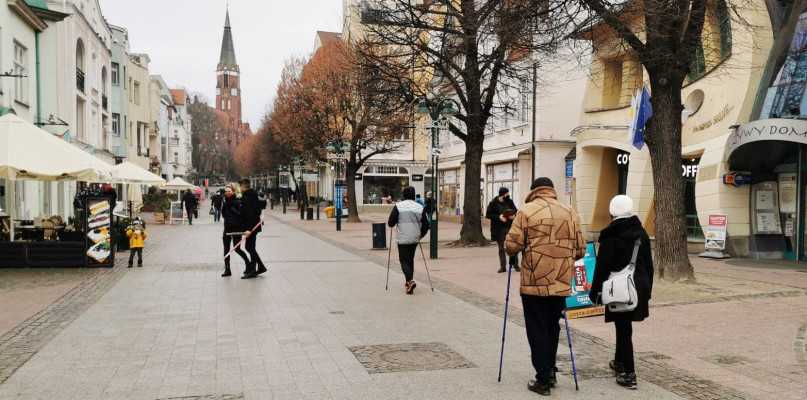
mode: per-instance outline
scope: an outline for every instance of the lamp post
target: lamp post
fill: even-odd
[[[341,232],[341,223],[343,199],[344,182],[340,183],[339,178],[341,174],[340,168],[343,161],[347,143],[341,139],[341,138],[327,142],[326,148],[329,152],[335,155],[336,159],[336,176],[334,180],[334,202],[336,222],[336,230]]]
[[[430,220],[430,259],[438,259],[438,237],[439,201],[437,180],[440,149],[439,136],[441,122],[446,122],[448,117],[455,115],[457,111],[454,100],[449,98],[432,100],[424,99],[418,105],[417,112],[421,114],[429,114],[431,121],[431,147],[432,169],[432,190],[434,206]]]

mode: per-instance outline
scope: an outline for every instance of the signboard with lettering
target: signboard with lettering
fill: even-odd
[[[616,161],[617,165],[629,165],[630,159],[630,153],[622,151],[618,151],[616,158]]]
[[[412,175],[412,180],[415,182],[419,182],[424,180],[424,176],[419,174],[414,174],[416,175]]]
[[[359,173],[356,173],[354,176],[354,180],[359,181],[361,181],[363,178],[363,174]]]
[[[727,216],[722,214],[713,214],[708,216],[708,226],[704,229],[705,247],[708,250],[725,250],[726,239],[727,235]]]
[[[578,309],[591,308],[592,304],[589,298],[589,293],[593,281],[596,264],[596,260],[595,247],[593,242],[588,242],[586,246],[586,252],[584,258],[576,261],[573,268],[571,283],[571,294],[566,299],[566,304],[569,309]],[[601,315],[603,312],[601,306],[596,310],[592,310],[579,316],[586,316]]]
[[[335,187],[335,208],[339,209],[343,209],[344,205],[343,201],[347,190],[347,185],[337,184]]]
[[[736,129],[727,139],[726,153],[728,157],[738,148],[743,145],[759,141],[772,140],[787,141],[796,143],[807,144],[807,121],[798,119],[766,119],[751,122],[743,125]]]
[[[741,172],[731,172],[723,175],[723,183],[727,185],[731,185],[737,187],[738,187],[752,183],[752,178],[750,174]]]

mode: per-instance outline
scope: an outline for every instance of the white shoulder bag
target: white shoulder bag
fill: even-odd
[[[608,279],[604,282],[602,290],[602,303],[607,306],[609,311],[614,312],[630,312],[637,308],[638,301],[638,296],[634,280],[635,266],[639,248],[641,243],[641,238],[637,238],[633,250],[632,257],[629,264],[621,270],[610,274]]]

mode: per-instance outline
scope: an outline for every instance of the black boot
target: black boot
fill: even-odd
[[[552,388],[556,387],[557,383],[557,375],[558,369],[557,367],[553,367],[553,370],[551,375],[549,379],[549,386]]]
[[[637,389],[637,382],[635,373],[631,372],[622,372],[617,375],[616,382],[619,385],[628,389],[634,390]]]
[[[618,376],[618,374],[622,372],[624,368],[621,362],[619,362],[615,360],[611,360],[609,363],[609,368],[613,371],[614,375],[614,376]]]
[[[228,277],[232,275],[229,267],[225,267],[225,269],[221,276],[222,277]]]
[[[507,272],[505,271],[507,270],[503,267],[500,267],[498,271],[496,272],[501,273]]]
[[[549,396],[551,393],[551,385],[547,382],[548,383],[543,383],[537,380],[530,380],[528,383],[528,390],[544,396]]]

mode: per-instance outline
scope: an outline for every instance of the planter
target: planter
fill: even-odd
[[[155,224],[165,224],[165,213],[161,212],[154,212],[153,215]]]

